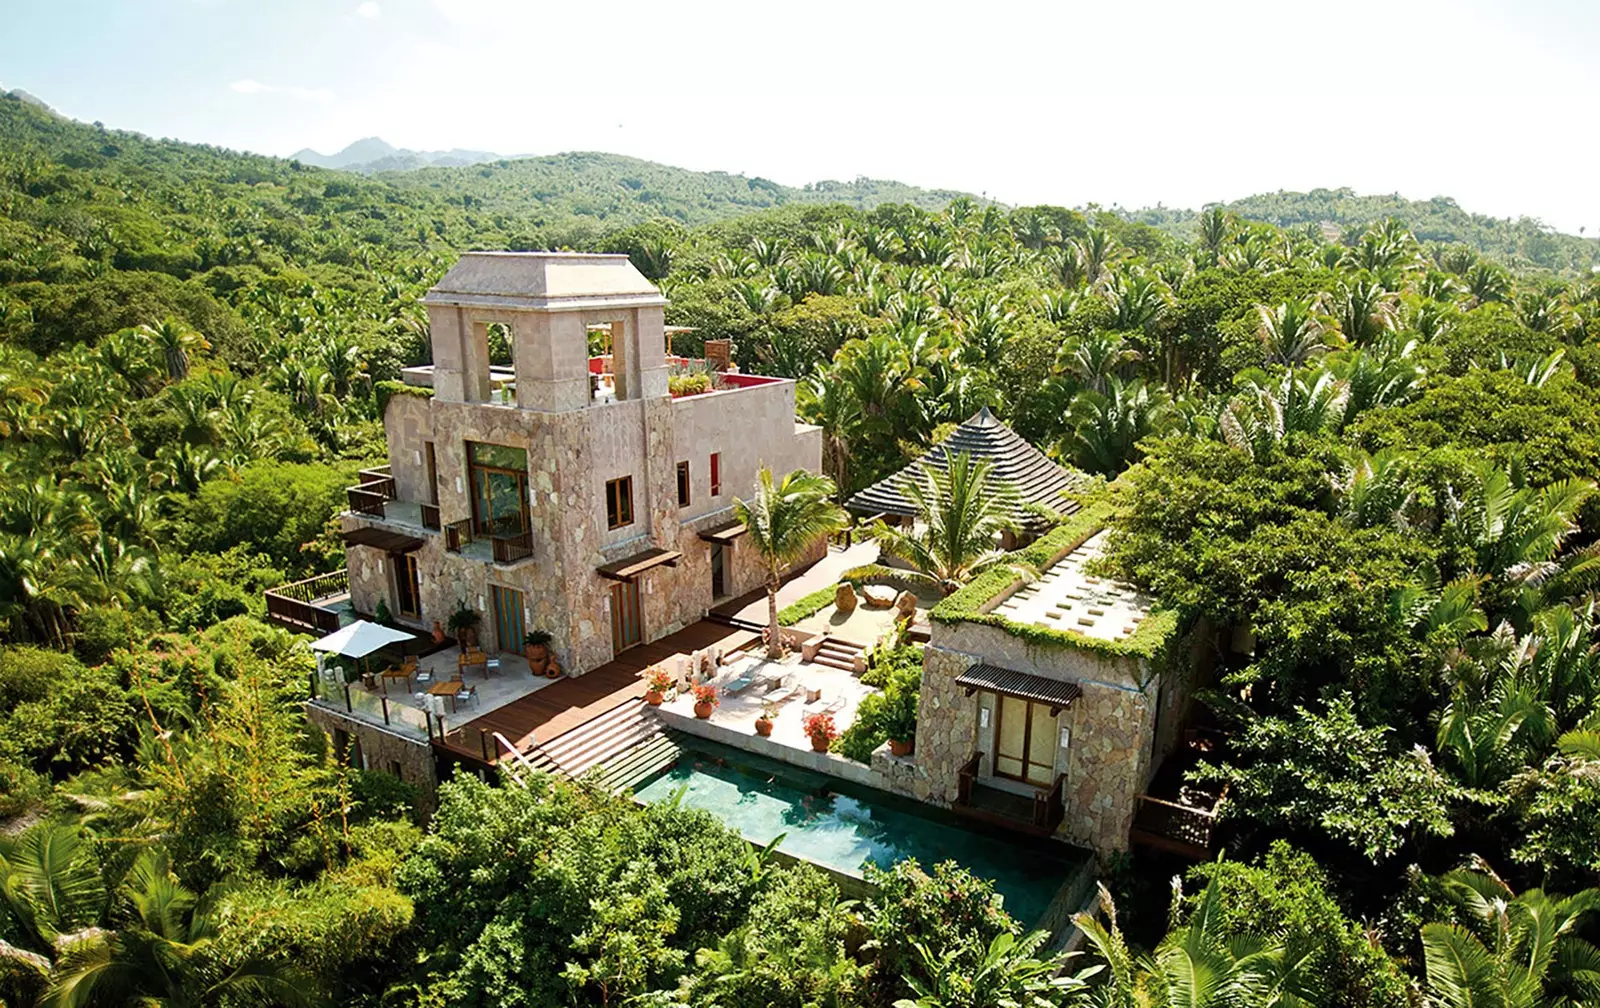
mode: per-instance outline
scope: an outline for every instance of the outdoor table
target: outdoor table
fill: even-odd
[[[413,669],[401,666],[387,668],[379,675],[383,685],[383,692],[387,696],[387,681],[391,679],[406,679],[408,690]]]
[[[467,666],[474,665],[484,666],[485,679],[488,677],[487,665],[488,659],[487,654],[481,650],[474,649],[461,653],[458,657],[458,670],[464,671]]]
[[[460,687],[460,683],[454,680],[434,683],[427,691],[430,695],[441,696],[449,696],[452,714],[456,712],[456,694]]]

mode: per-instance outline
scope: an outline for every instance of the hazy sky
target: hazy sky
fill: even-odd
[[[1423,198],[1446,194],[1479,213],[1538,216],[1566,230],[1600,230],[1594,98],[1600,94],[1600,3],[1595,0],[1240,2],[881,3],[649,2],[431,0],[0,0],[0,86],[25,88],[72,117],[152,134],[282,155],[310,146],[328,153],[369,134],[416,149],[467,147],[509,154],[588,149],[622,153],[696,169],[742,172],[792,184],[863,175],[986,193],[1005,202],[1193,206],[1261,191],[1337,186]]]

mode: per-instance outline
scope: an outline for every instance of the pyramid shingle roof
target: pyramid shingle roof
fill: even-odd
[[[945,439],[932,447],[924,456],[893,475],[856,493],[845,503],[849,510],[864,514],[882,513],[914,517],[917,511],[902,489],[907,483],[920,480],[923,466],[947,470],[951,454],[965,453],[974,459],[987,459],[992,464],[991,478],[1011,484],[1022,504],[1037,504],[1062,514],[1073,514],[1080,505],[1062,497],[1062,491],[1078,486],[1083,474],[1060,466],[994,416],[986,406]],[[1023,528],[1036,529],[1048,523],[1021,507],[1012,517]]]

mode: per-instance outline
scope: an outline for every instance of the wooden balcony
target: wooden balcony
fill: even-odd
[[[1214,810],[1195,807],[1144,795],[1138,795],[1139,805],[1130,835],[1132,843],[1196,861],[1208,860],[1212,857],[1216,814]]]
[[[385,517],[385,503],[395,499],[395,483],[388,466],[359,470],[357,485],[346,488],[349,509],[354,512],[380,518]]]
[[[511,536],[491,536],[492,556],[496,564],[511,564],[530,557],[533,552],[532,533],[527,531]]]
[[[994,787],[981,781],[978,776],[983,753],[974,754],[958,771],[958,794],[953,809],[956,814],[1034,836],[1048,837],[1053,835],[1064,817],[1064,790],[1066,774],[1059,774],[1049,788],[1034,788],[1031,797]]]
[[[348,598],[349,589],[348,572],[342,569],[267,590],[264,594],[268,620],[291,630],[315,634],[319,636],[339,630],[341,624],[338,608],[330,603]]]

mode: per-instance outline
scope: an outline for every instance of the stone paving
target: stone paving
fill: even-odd
[[[831,707],[836,727],[841,731],[853,723],[860,701],[877,690],[860,682],[853,674],[827,666],[801,662],[793,654],[780,664],[771,662],[758,655],[747,655],[726,666],[710,681],[718,688],[719,702],[709,719],[713,725],[752,735],[769,693],[775,691],[772,701],[778,708],[770,741],[804,751],[813,749],[809,738],[803,732],[802,721],[808,714]],[[660,707],[663,713],[694,719],[694,698],[686,691],[670,698]],[[806,701],[807,690],[819,693],[817,701]]]
[[[1072,631],[1088,636],[1116,641],[1130,636],[1147,616],[1153,601],[1125,584],[1085,573],[1084,566],[1101,555],[1105,532],[1100,532],[1086,541],[1044,572],[1041,577],[1020,589],[997,608],[996,612],[1016,622]]]

